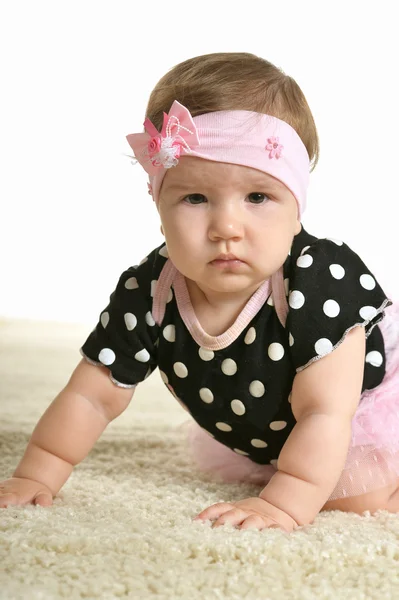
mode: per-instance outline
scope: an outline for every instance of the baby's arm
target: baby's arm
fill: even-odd
[[[116,386],[109,378],[108,368],[90,365],[86,360],[82,360],[75,369],[68,383],[47,409],[36,426],[24,454],[11,479],[0,482],[0,508],[12,504],[23,504],[35,501],[39,493],[43,496],[55,496],[71,474],[73,467],[84,459],[109,423],[126,409],[134,393],[134,388],[124,388]],[[49,497],[43,504],[50,504],[53,498]]]
[[[264,500],[289,515],[300,525],[311,523],[327,501],[333,490],[344,467],[351,437],[351,421],[360,400],[364,369],[365,345],[365,332],[363,327],[355,327],[349,333],[344,341],[330,354],[315,362],[295,376],[292,394],[292,410],[297,422],[281,451],[278,461],[278,471],[259,495]]]

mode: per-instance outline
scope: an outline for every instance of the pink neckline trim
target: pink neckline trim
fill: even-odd
[[[270,280],[266,280],[251,297],[233,324],[223,333],[217,336],[212,336],[206,333],[199,322],[195,314],[191,301],[184,276],[180,272],[176,270],[173,284],[176,300],[181,317],[196,343],[202,347],[211,350],[217,350],[222,349],[230,345],[238,337],[253,318],[259,311],[269,296]]]

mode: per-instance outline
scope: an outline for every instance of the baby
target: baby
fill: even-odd
[[[218,53],[192,58],[174,67],[158,82],[150,96],[143,132],[126,136],[136,160],[149,175],[149,191],[158,210],[165,242],[139,263],[123,272],[97,325],[81,348],[82,358],[68,382],[37,424],[26,450],[12,477],[0,483],[0,506],[30,503],[48,507],[78,462],[82,462],[108,424],[127,408],[139,383],[158,367],[166,387],[191,414],[188,440],[197,466],[229,481],[248,481],[262,486],[259,496],[212,505],[195,517],[219,526],[227,522],[241,529],[279,527],[287,531],[312,522],[320,511],[336,509],[358,512],[379,510],[399,511],[399,311],[357,254],[338,238],[320,239],[306,231],[301,222],[311,170],[317,165],[319,150],[317,131],[309,106],[297,83],[270,62],[247,53]]]

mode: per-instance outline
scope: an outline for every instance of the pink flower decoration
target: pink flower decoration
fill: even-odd
[[[176,148],[174,155],[175,159],[179,159],[181,154],[182,149],[182,145],[179,141],[175,141],[172,143],[172,147],[175,148]]]
[[[159,135],[155,137],[152,137],[148,143],[147,150],[148,148],[148,154],[151,159],[155,154],[157,154],[158,153],[161,147],[161,136]]]
[[[283,151],[284,146],[279,143],[279,137],[275,137],[273,136],[267,139],[268,143],[265,149],[270,151],[269,156],[269,158],[274,158],[274,157],[278,159],[281,157],[282,149]]]

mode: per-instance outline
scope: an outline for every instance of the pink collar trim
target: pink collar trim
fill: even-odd
[[[187,328],[198,345],[209,350],[219,350],[225,348],[231,344],[241,333],[263,306],[269,295],[270,291],[270,279],[265,281],[251,297],[233,324],[224,333],[217,336],[212,336],[206,333],[202,327],[195,314],[191,301],[184,276],[177,270],[173,279],[173,286],[178,307],[181,317]]]

